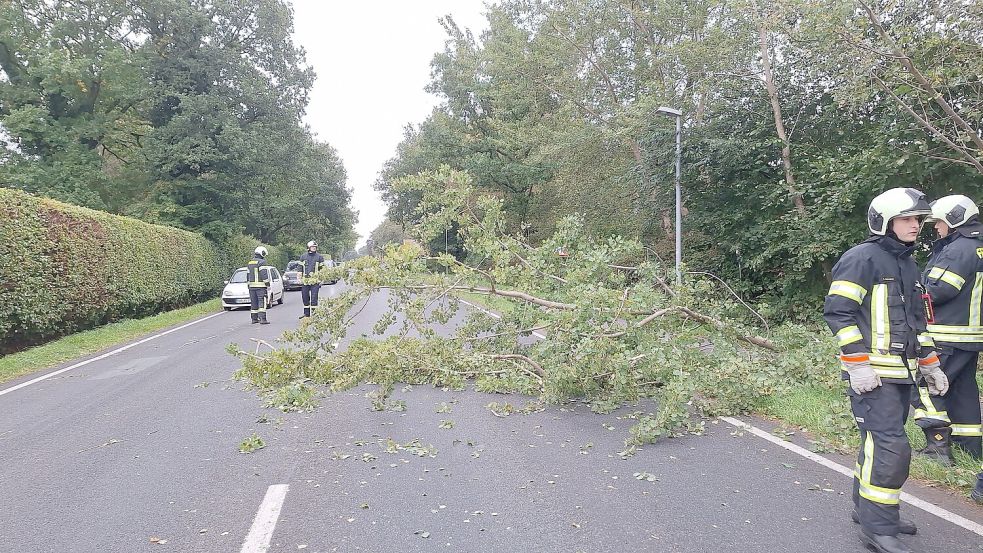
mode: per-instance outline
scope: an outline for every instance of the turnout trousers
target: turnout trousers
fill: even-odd
[[[885,379],[883,384],[869,393],[857,394],[848,387],[853,414],[859,430],[861,441],[853,482],[853,499],[861,525],[871,533],[894,536],[899,533],[900,512],[899,507],[901,488],[908,476],[912,452],[904,427],[909,408],[909,401],[912,391],[912,384],[895,383]]]
[[[250,301],[250,313],[252,322],[266,321],[266,312],[268,307],[267,302],[267,290],[265,286],[263,287],[249,287]]]
[[[318,297],[321,284],[308,285],[304,284],[301,289],[301,295],[304,307],[304,317],[310,317],[312,310],[316,309],[318,305]]]
[[[979,352],[967,351],[945,346],[939,352],[942,369],[949,381],[949,391],[943,396],[931,396],[923,382],[919,382],[912,404],[915,409],[914,418],[917,425],[924,429],[951,427],[951,441],[979,461],[983,455],[983,450],[979,388],[976,377]]]

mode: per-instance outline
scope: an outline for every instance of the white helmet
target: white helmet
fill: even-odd
[[[979,215],[979,208],[971,199],[964,195],[950,195],[941,198],[931,203],[932,213],[930,217],[931,222],[940,220],[946,223],[949,227],[954,228],[961,226],[971,218]]]
[[[872,234],[884,236],[887,232],[889,223],[893,218],[911,216],[926,216],[931,215],[932,211],[931,207],[925,199],[925,194],[914,188],[897,187],[886,191],[875,197],[870,204],[867,217],[869,229]]]
[[[307,243],[307,248],[316,247],[317,247],[317,242],[312,240]]]
[[[255,248],[254,252],[255,254],[265,258],[268,254],[268,250],[263,246],[262,245]]]

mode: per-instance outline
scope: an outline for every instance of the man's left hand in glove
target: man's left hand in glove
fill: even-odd
[[[949,387],[948,379],[941,369],[940,361],[936,353],[933,352],[928,355],[919,359],[918,364],[918,372],[924,379],[927,387],[931,395],[945,395]]]

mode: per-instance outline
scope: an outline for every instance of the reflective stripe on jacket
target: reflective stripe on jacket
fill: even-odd
[[[836,338],[843,354],[869,353],[871,367],[882,378],[911,382],[910,367],[911,362],[934,351],[934,343],[926,332],[926,321],[917,266],[911,256],[914,249],[890,237],[873,236],[845,253],[832,269],[832,283],[825,299],[824,318]]]
[[[254,288],[266,287],[270,278],[267,264],[264,258],[257,255],[247,263],[247,287]]]
[[[928,325],[928,331],[936,342],[969,351],[983,351],[983,281],[983,224],[974,221],[954,229],[947,237],[939,239],[933,244],[932,253],[923,276],[924,285],[933,300],[935,320],[933,324]]]

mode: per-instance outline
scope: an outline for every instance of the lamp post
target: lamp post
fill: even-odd
[[[682,114],[681,110],[669,107],[662,106],[657,109],[657,113],[675,117],[676,121],[676,151],[675,174],[675,262],[676,284],[680,286],[681,282],[682,243],[681,238],[681,186],[680,182],[681,176],[681,118]]]

